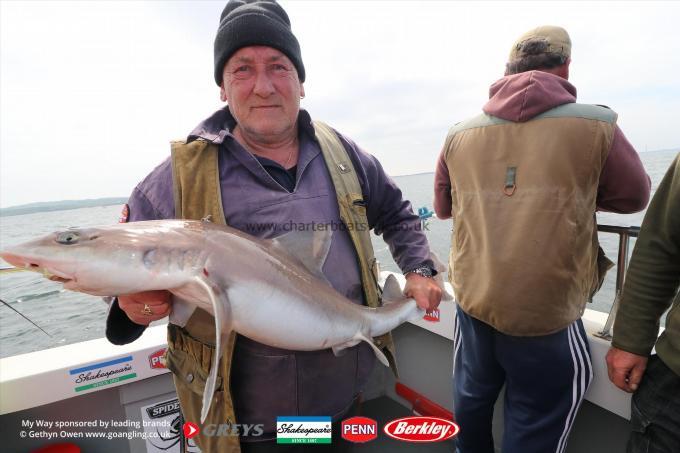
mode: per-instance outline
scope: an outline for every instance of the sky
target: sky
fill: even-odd
[[[391,176],[433,171],[449,126],[479,113],[487,98],[489,86],[501,76],[512,43],[527,30],[543,24],[561,25],[569,31],[572,41],[571,82],[577,87],[579,102],[606,104],[619,114],[618,124],[638,151],[680,148],[680,26],[680,2],[591,2],[315,1],[281,1],[291,20],[293,31],[300,43],[307,77],[302,105],[316,119],[326,121],[378,158]],[[169,141],[185,138],[195,125],[222,106],[213,76],[213,42],[224,1],[0,1],[0,208],[40,201],[128,196],[138,182],[169,155]]]

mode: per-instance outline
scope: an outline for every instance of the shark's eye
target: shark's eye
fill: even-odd
[[[76,232],[65,232],[59,234],[56,239],[58,243],[67,245],[74,244],[78,242],[79,236]]]

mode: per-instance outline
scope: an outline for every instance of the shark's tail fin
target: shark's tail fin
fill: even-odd
[[[440,287],[442,291],[442,301],[450,301],[454,300],[453,294],[448,291],[444,279],[444,274],[448,271],[448,266],[441,261],[438,256],[435,252],[431,250],[430,253],[430,257],[434,264],[437,274],[434,278]]]

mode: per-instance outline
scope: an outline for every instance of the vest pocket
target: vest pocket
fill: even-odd
[[[186,352],[175,348],[169,348],[167,354],[167,367],[175,376],[177,380],[184,383],[184,386],[193,392],[202,396],[204,391],[209,371],[202,368],[196,359]],[[216,391],[221,391],[223,387],[222,384],[222,378],[218,372],[216,383]]]
[[[173,374],[173,379],[185,421],[200,424],[200,419],[204,389],[209,371],[204,369],[193,355],[185,351],[169,346],[167,356],[167,366]],[[232,403],[224,391],[222,377],[218,375],[216,383],[216,390],[205,422],[202,426],[213,424],[228,424],[235,423],[231,416],[232,412]],[[220,451],[239,452],[239,436],[207,436],[200,432],[193,440],[204,452]]]

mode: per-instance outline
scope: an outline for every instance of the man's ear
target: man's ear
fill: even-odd
[[[306,97],[305,96],[304,84],[302,82],[300,85],[300,97],[302,98]]]
[[[224,83],[223,81],[220,85],[220,100],[223,102],[227,102],[228,100],[226,91],[224,87]]]

